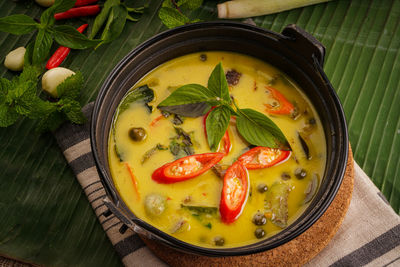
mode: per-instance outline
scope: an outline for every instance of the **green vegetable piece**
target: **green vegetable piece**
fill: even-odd
[[[304,193],[305,193],[305,198],[303,202],[303,204],[305,204],[311,201],[315,195],[317,191],[319,184],[319,177],[318,175],[314,173],[312,176],[312,178],[307,187]]]
[[[257,185],[257,191],[260,193],[265,193],[268,189],[268,187],[265,183],[261,183]]]
[[[225,101],[229,104],[231,103],[231,99],[229,93],[228,85],[224,71],[222,65],[221,61],[214,69],[211,74],[208,81],[208,88],[212,91],[221,99]]]
[[[143,164],[149,159],[150,159],[151,156],[155,154],[157,150],[161,150],[160,151],[164,150],[168,150],[168,147],[166,147],[160,144],[157,144],[157,145],[150,149],[151,150],[146,151],[141,160],[141,164]]]
[[[144,206],[146,213],[150,216],[159,216],[165,211],[166,207],[166,199],[165,197],[155,193],[154,193],[146,196],[144,204]]]
[[[0,31],[7,32],[13,34],[20,35],[29,33],[34,30],[39,26],[39,24],[35,22],[32,18],[26,15],[20,14],[16,14],[18,15],[13,15],[1,18],[0,19]]]
[[[64,46],[74,49],[85,49],[89,48],[94,47],[100,43],[102,41],[98,40],[92,40],[88,39],[85,35],[79,32],[74,28],[72,26],[66,25],[61,25],[59,26],[54,26],[53,31],[53,35],[56,42],[61,45]]]
[[[177,10],[177,9],[169,7],[161,7],[158,14],[163,24],[169,28],[174,28],[180,26],[182,26],[190,22],[190,19],[186,16]]]
[[[207,206],[203,206],[187,205],[181,204],[181,208],[192,212],[192,214],[197,214],[199,215],[204,214],[208,214],[213,215],[217,214],[218,208],[216,207]]]
[[[225,240],[224,238],[220,236],[216,236],[214,239],[214,244],[217,246],[223,246],[225,244]]]
[[[287,226],[288,214],[288,203],[289,185],[282,183],[274,183],[269,189],[266,196],[265,201],[265,208],[267,212],[271,212],[272,214],[271,222],[281,228],[285,228]]]
[[[142,141],[146,139],[147,135],[146,130],[141,127],[133,127],[135,128],[131,128],[128,133],[132,141],[138,142]]]
[[[290,150],[289,144],[286,138],[282,132],[275,123],[263,114],[257,111],[250,109],[238,109],[238,116],[236,121],[238,130],[242,137],[252,145],[283,149],[284,150]]]
[[[229,108],[223,105],[215,108],[211,111],[207,117],[206,122],[207,139],[211,150],[214,151],[218,148],[218,146],[228,127],[230,119],[231,113]]]
[[[265,235],[265,231],[261,228],[257,228],[254,233],[257,239],[260,239],[264,237]]]
[[[265,225],[267,223],[267,219],[263,213],[259,212],[257,212],[253,217],[253,218],[252,222],[256,225],[258,226]]]
[[[114,118],[112,132],[113,134],[115,153],[122,163],[124,160],[124,153],[122,148],[118,145],[118,141],[116,138],[115,130],[116,132],[116,126],[118,122],[119,115],[125,111],[134,103],[141,103],[146,104],[150,102],[154,99],[154,91],[146,85],[142,86],[134,89],[128,92],[123,99],[118,107]]]

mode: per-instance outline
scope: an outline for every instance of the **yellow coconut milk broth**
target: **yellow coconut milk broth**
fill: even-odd
[[[305,125],[306,115],[295,121],[287,116],[269,116],[285,134],[293,150],[292,157],[285,163],[269,168],[249,171],[251,192],[245,207],[239,219],[229,225],[220,222],[219,216],[207,220],[211,223],[211,229],[185,211],[180,210],[180,205],[186,197],[191,196],[191,205],[198,205],[219,207],[222,182],[211,170],[193,179],[172,184],[159,184],[150,179],[153,171],[164,164],[175,159],[169,151],[157,151],[146,163],[140,164],[144,153],[159,143],[168,146],[175,133],[171,122],[172,118],[162,118],[154,126],[150,126],[151,122],[161,114],[156,108],[150,115],[144,105],[134,105],[119,116],[116,128],[116,138],[124,145],[125,159],[130,165],[137,180],[141,197],[138,201],[133,184],[125,165],[120,162],[114,150],[114,141],[110,137],[109,154],[111,172],[117,189],[130,209],[139,217],[168,233],[179,220],[183,218],[191,224],[189,230],[172,234],[174,236],[187,242],[202,246],[213,246],[213,238],[218,235],[225,238],[225,247],[236,246],[257,242],[254,232],[257,227],[252,223],[253,216],[259,210],[263,210],[265,195],[257,192],[257,184],[264,183],[270,187],[277,182],[282,182],[281,175],[283,171],[291,174],[291,179],[285,182],[291,186],[288,201],[289,224],[306,208],[301,204],[304,199],[304,193],[313,173],[323,176],[325,161],[325,141],[322,127],[315,111],[294,84],[289,84],[286,80],[278,79],[273,86],[285,95],[289,101],[295,101],[300,108],[307,107],[317,122],[317,126],[310,136],[314,154],[312,160],[306,159],[296,132]],[[225,70],[234,69],[242,74],[239,84],[230,88],[232,94],[241,108],[251,108],[265,113],[264,103],[266,98],[265,87],[274,75],[281,72],[257,59],[237,54],[224,52],[207,52],[207,60],[203,62],[199,60],[199,54],[187,55],[163,64],[144,77],[135,87],[146,84],[155,91],[154,107],[170,94],[168,87],[175,87],[190,83],[198,83],[206,86],[209,76],[216,64],[221,61]],[[204,133],[203,118],[186,118],[181,126],[187,132],[194,131],[195,154],[210,152]],[[149,217],[144,210],[144,197],[151,193],[157,193],[169,198],[166,211],[158,218]],[[219,163],[229,165],[241,154],[248,145],[238,134],[232,119],[229,130],[233,150]],[[135,143],[129,139],[128,132],[131,127],[143,127],[149,134],[144,142]],[[269,221],[262,227],[269,237],[281,229]],[[299,167],[306,169],[308,174],[305,179],[299,180],[293,175],[294,170]]]

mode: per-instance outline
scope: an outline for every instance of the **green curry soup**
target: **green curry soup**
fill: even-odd
[[[175,237],[189,243],[205,247],[236,247],[256,242],[276,234],[292,222],[304,211],[317,189],[324,172],[326,155],[326,146],[324,133],[319,117],[311,103],[292,80],[279,70],[264,62],[248,56],[234,53],[213,51],[186,55],[167,62],[153,70],[140,80],[132,89],[139,88],[137,95],[130,96],[134,101],[123,101],[115,115],[109,139],[109,163],[112,176],[116,187],[124,201],[136,216]],[[226,169],[239,159],[247,151],[253,147],[237,131],[235,116],[230,117],[228,132],[231,147],[228,154],[224,137],[217,151],[222,152],[217,164],[200,175],[183,181],[168,183],[152,179],[154,172],[162,166],[183,157],[194,154],[211,153],[204,128],[204,116],[194,117],[179,116],[162,111],[156,107],[179,87],[188,84],[198,84],[206,86],[211,73],[216,65],[221,62],[229,85],[229,93],[240,108],[251,108],[266,115],[282,130],[290,146],[292,152],[287,152],[284,160],[266,168],[258,168],[262,157],[252,159],[253,167],[244,168],[248,175],[248,188],[245,192],[244,203],[238,215],[224,221],[221,216],[221,195]],[[185,175],[185,163],[191,168],[195,165],[196,170],[203,168],[204,163],[188,157],[181,166],[169,168],[171,175]],[[242,182],[235,177],[233,182],[243,186]],[[278,149],[269,151],[274,155]],[[265,162],[272,161],[267,158]]]

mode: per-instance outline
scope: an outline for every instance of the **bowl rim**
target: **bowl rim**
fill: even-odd
[[[342,145],[338,161],[342,162],[337,173],[337,182],[333,184],[325,197],[324,203],[312,214],[305,223],[273,244],[266,248],[262,247],[238,250],[241,248],[245,248],[250,245],[235,247],[221,248],[203,247],[192,244],[178,239],[162,231],[139,218],[134,223],[136,227],[142,228],[152,236],[164,242],[171,247],[182,251],[201,255],[212,256],[235,256],[252,254],[275,248],[292,240],[301,234],[314,224],[325,212],[330,205],[337,193],[341,185],[345,173],[348,154],[348,131],[344,111],[337,94],[323,70],[321,64],[324,63],[314,58],[314,66],[329,90],[330,96],[333,100],[333,104],[337,111],[340,121],[342,129]],[[96,127],[98,114],[104,97],[114,78],[118,76],[123,67],[136,56],[150,45],[154,44],[165,38],[177,34],[206,27],[231,27],[254,31],[261,34],[278,38],[287,38],[287,36],[255,26],[239,22],[223,21],[212,21],[210,22],[200,22],[182,26],[159,33],[143,42],[126,55],[111,71],[103,83],[100,89],[94,105],[91,119],[90,132],[90,141],[96,167],[107,194],[114,200],[118,199],[123,201],[118,192],[114,193],[110,186],[107,172],[101,162],[96,142]],[[120,204],[117,200],[116,206],[123,209]],[[124,218],[128,220],[133,218]],[[261,241],[254,244],[263,242]]]

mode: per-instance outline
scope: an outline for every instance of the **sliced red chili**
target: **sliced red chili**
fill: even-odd
[[[271,97],[274,101],[274,104],[263,104],[267,107],[266,111],[271,114],[290,114],[294,112],[294,108],[293,104],[288,101],[285,97],[284,95],[274,88],[269,86],[265,86],[269,91],[271,95]]]
[[[282,150],[275,148],[263,147],[259,146],[251,149],[245,153],[241,155],[238,159],[238,161],[242,162],[244,166],[248,169],[258,169],[270,167],[283,162],[287,160],[291,156],[291,151]]]
[[[57,20],[67,19],[72,18],[80,17],[91,16],[98,14],[100,11],[100,6],[98,5],[91,5],[87,6],[84,6],[72,8],[64,12],[54,14],[54,18]]]
[[[154,171],[152,175],[153,180],[159,183],[172,183],[184,181],[198,176],[202,174],[208,170],[217,163],[223,158],[225,154],[217,152],[215,153],[211,153],[197,154],[181,158],[173,162],[164,165]]]
[[[228,154],[230,151],[232,146],[231,145],[229,134],[227,129],[222,139],[223,145],[223,149],[224,149],[223,153]],[[203,120],[204,130],[206,138],[207,138],[206,124],[206,120],[209,114],[215,107],[215,106],[211,108],[204,117]]]
[[[71,48],[60,46],[49,59],[46,65],[46,69],[50,69],[58,67],[65,59],[67,57],[71,50]],[[88,26],[88,24],[84,24],[77,28],[77,30],[78,32],[83,33],[83,32]]]
[[[247,200],[249,188],[249,178],[248,173],[244,165],[240,161],[236,161],[233,165],[229,167],[224,177],[220,203],[220,211],[221,219],[223,222],[228,224],[233,222],[239,217],[242,212],[244,207]]]

